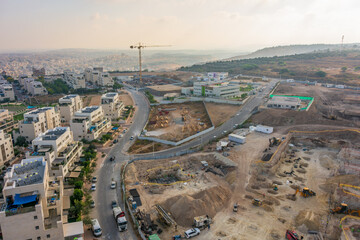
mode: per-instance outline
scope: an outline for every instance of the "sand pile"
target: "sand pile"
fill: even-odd
[[[307,229],[310,230],[318,231],[320,227],[320,216],[309,210],[301,210],[297,216],[296,215],[295,222],[296,226],[300,226],[302,225],[306,226]]]
[[[217,212],[221,210],[230,198],[230,190],[220,186],[216,186],[202,191],[193,195],[182,195],[173,197],[167,200],[161,204],[166,210],[170,212],[173,217],[178,224],[184,226],[188,226],[192,225],[194,217],[204,215],[208,215],[213,218]]]

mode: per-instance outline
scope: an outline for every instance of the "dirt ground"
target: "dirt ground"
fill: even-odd
[[[224,104],[214,103],[210,103],[208,102],[204,104],[206,105],[206,106],[211,119],[215,127],[219,126],[223,123],[230,119],[233,116],[240,110],[241,106],[237,105]]]
[[[174,232],[173,227],[167,227],[155,221],[164,231],[161,235],[161,239],[170,239],[175,233],[180,234],[190,227],[195,216],[208,215],[213,218],[217,212],[222,210],[227,204],[230,194],[229,182],[234,178],[233,172],[237,165],[232,162],[224,160],[217,155],[200,153],[189,156],[164,160],[159,160],[155,162],[152,160],[135,162],[129,165],[125,176],[126,190],[136,188],[141,196],[142,205],[140,209],[151,215],[151,219],[155,220],[158,218],[153,206],[158,203],[167,210],[178,224],[177,231]],[[205,160],[209,164],[209,168],[204,168],[200,162]],[[187,215],[183,215],[184,211],[186,211]]]
[[[159,105],[152,107],[149,117],[149,121],[146,127],[147,132],[146,136],[154,136],[164,140],[177,141],[181,140],[195,134],[208,128],[211,127],[211,122],[209,117],[207,113],[203,102],[186,102],[188,103],[177,104],[173,104]]]
[[[166,85],[162,85],[148,86],[148,88],[158,91],[164,92],[173,91],[181,91],[181,87],[176,85],[168,84]]]
[[[331,125],[355,127],[360,127],[360,100],[357,92],[349,90],[328,88],[317,86],[307,86],[299,84],[295,84],[283,83],[278,86],[274,94],[296,95],[313,97],[316,98],[308,111],[298,111],[278,109],[264,109],[251,117],[251,121],[256,124],[262,124],[272,126],[279,126],[305,124],[314,124]],[[330,120],[332,115],[335,120]]]
[[[34,105],[43,104],[49,105],[53,103],[58,103],[58,101],[62,96],[63,98],[64,94],[55,94],[53,95],[37,96],[29,98],[29,99],[25,101],[30,105]]]
[[[173,147],[173,146],[160,143],[147,140],[143,140],[137,139],[132,146],[128,149],[128,153],[135,154],[154,152],[156,152],[168,149],[169,148]]]
[[[125,106],[132,105],[134,105],[133,101],[131,97],[126,91],[122,91],[119,95],[120,100],[122,101]]]

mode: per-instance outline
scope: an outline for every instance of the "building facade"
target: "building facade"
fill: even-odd
[[[90,68],[85,69],[84,75],[86,81],[94,85],[105,87],[108,86],[113,86],[114,82],[112,78],[109,73],[103,72],[103,68],[100,67],[92,69]]]
[[[224,98],[228,98],[239,97],[240,93],[240,89],[238,85],[234,85],[230,84],[227,82],[219,83],[221,82],[194,82],[193,89],[193,94],[196,96],[211,97]]]
[[[51,129],[60,126],[60,113],[56,112],[54,107],[46,107],[38,109],[29,112],[24,114],[24,120],[19,123],[19,133],[14,135],[14,137],[22,136],[25,137],[28,142],[32,141],[35,138],[40,134],[44,132],[49,129]]]
[[[63,97],[59,99],[60,119],[62,123],[67,124],[69,124],[71,119],[76,111],[78,111],[82,109],[83,105],[81,97],[79,95],[71,94],[73,95],[68,95]]]
[[[4,164],[8,162],[12,159],[14,158],[14,151],[13,146],[12,139],[11,135],[2,130],[0,130],[0,166],[4,166]]]
[[[66,228],[75,223],[67,223],[67,216],[63,214],[66,210],[63,203],[63,182],[62,177],[53,177],[48,175],[48,164],[42,156],[36,158],[24,159],[18,164],[14,164],[10,170],[5,175],[4,179],[3,198],[1,202],[0,213],[0,229],[3,240],[24,239],[31,239],[35,240],[44,239],[66,239]],[[84,232],[81,223],[81,228],[79,228],[74,237],[82,237]]]
[[[77,74],[73,72],[67,71],[65,71],[63,75],[63,79],[69,87],[74,88],[72,89],[86,88],[85,79],[84,74]]]
[[[32,142],[32,146],[33,152],[26,152],[26,157],[30,158],[42,156],[46,159],[49,167],[49,172],[50,176],[60,176],[65,177],[69,172],[77,161],[79,161],[80,157],[82,153],[82,142],[74,141],[72,132],[69,127],[56,127],[45,132],[41,134],[36,138]]]
[[[114,92],[110,92],[112,93],[107,93],[102,95],[101,100],[101,105],[103,109],[105,116],[105,117],[110,118],[114,120],[120,118],[123,110],[124,108],[124,104],[119,100],[119,96],[118,93]]]
[[[267,103],[267,107],[272,108],[291,109],[295,110],[299,109],[300,105],[301,105],[301,101],[299,98],[295,97],[291,97],[273,96]]]
[[[9,113],[10,112],[6,109],[0,109],[0,130],[4,130],[5,132],[9,132],[13,130],[13,129],[18,127],[18,124],[14,122],[13,118],[13,114]]]
[[[3,102],[9,101],[13,101],[15,100],[15,96],[12,85],[4,83],[5,84],[0,84],[0,101]]]
[[[106,132],[111,129],[111,122],[110,118],[105,117],[104,112],[101,106],[91,106],[83,108],[82,110],[76,112],[70,122],[71,131],[73,131],[74,139],[78,141],[82,139],[85,139],[90,141],[98,138],[102,133]]]

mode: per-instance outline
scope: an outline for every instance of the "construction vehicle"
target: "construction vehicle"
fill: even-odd
[[[127,222],[124,211],[119,207],[114,207],[113,210],[113,214],[117,224],[118,228],[119,231],[121,232],[127,230]]]
[[[280,144],[281,140],[278,138],[272,137],[274,138],[269,138],[269,147],[276,146],[278,146]]]
[[[274,184],[273,186],[273,190],[276,191],[278,191],[278,187],[277,184]]]
[[[196,228],[205,228],[212,223],[212,219],[207,215],[201,215],[203,216],[194,217],[194,222],[193,226]]]
[[[238,212],[238,204],[236,203],[235,205],[234,203],[233,212]]]
[[[360,216],[360,210],[354,210],[350,209],[346,203],[341,203],[340,206],[339,206],[335,208],[330,210],[331,213],[334,214],[343,214],[355,216]]]
[[[285,238],[288,240],[299,240],[304,238],[302,237],[300,238],[299,236],[295,231],[291,230],[287,230],[286,233]]]
[[[262,201],[258,199],[253,199],[252,202],[253,205],[256,206],[261,206],[262,205]]]
[[[304,188],[302,189],[304,190],[301,190],[297,189],[294,195],[295,197],[299,191],[300,193],[300,195],[305,198],[313,196],[316,196],[316,193],[308,188],[306,187]]]

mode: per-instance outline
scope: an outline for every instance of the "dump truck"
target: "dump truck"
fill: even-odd
[[[113,210],[113,214],[119,230],[121,232],[127,230],[127,222],[124,211],[119,207],[114,207]]]
[[[212,223],[212,219],[207,215],[203,215],[203,216],[194,217],[194,222],[193,226],[197,228],[204,228],[206,227]]]

